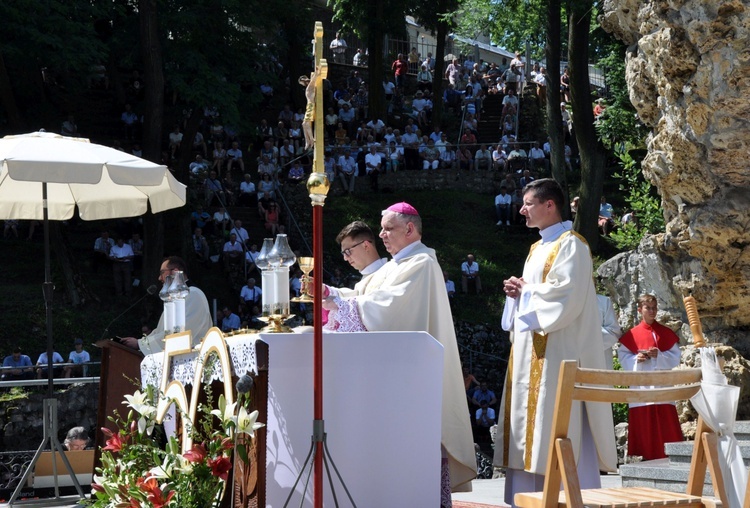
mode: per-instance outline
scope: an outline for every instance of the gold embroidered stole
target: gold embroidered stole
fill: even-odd
[[[533,336],[529,386],[529,390],[527,402],[526,432],[525,441],[524,468],[530,471],[533,446],[534,424],[537,411],[539,391],[544,363],[547,343],[547,335],[534,332]],[[508,367],[506,374],[506,396],[504,412],[503,464],[507,466],[509,462],[510,424],[514,346],[512,347],[509,358]],[[556,240],[545,261],[541,282],[545,282],[551,268],[559,252],[561,241],[571,233],[582,239],[575,231],[566,231]],[[526,261],[528,264],[534,251],[542,242],[541,240],[532,245]]]

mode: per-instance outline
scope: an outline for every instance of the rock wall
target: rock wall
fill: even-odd
[[[626,72],[630,98],[642,120],[653,129],[647,140],[648,153],[643,163],[643,173],[660,191],[666,224],[666,233],[645,240],[635,252],[609,260],[599,274],[619,279],[609,283],[616,302],[627,309],[624,324],[633,318],[632,302],[638,294],[654,291],[676,330],[685,321],[681,298],[689,292],[697,299],[705,333],[712,340],[732,343],[744,354],[750,352],[741,342],[750,323],[750,217],[750,122],[750,54],[747,50],[750,36],[750,2],[738,0],[711,2],[699,0],[605,0],[601,25],[628,45]]]
[[[45,386],[43,391],[28,394],[26,398],[0,403],[0,450],[5,451],[32,450],[37,448],[43,439],[43,402],[47,395]],[[74,384],[64,390],[54,392],[58,402],[58,440],[62,443],[69,429],[76,426],[83,426],[89,433],[92,443],[96,431],[99,384]]]

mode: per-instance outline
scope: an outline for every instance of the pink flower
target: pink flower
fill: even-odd
[[[190,462],[197,463],[201,463],[205,460],[207,453],[205,446],[202,444],[198,444],[193,446],[193,448],[183,454],[184,458]]]
[[[118,452],[122,451],[123,445],[127,442],[127,438],[123,440],[120,434],[114,434],[110,432],[111,437],[106,442],[106,446],[101,449],[104,451],[109,451]]]
[[[162,508],[168,504],[174,495],[175,491],[169,491],[166,497],[158,485],[157,479],[152,477],[144,481],[139,481],[138,485],[148,496],[148,500],[153,504],[154,508]],[[136,502],[134,506],[139,508],[140,504]],[[134,499],[131,499],[131,505],[133,505]]]
[[[209,459],[207,463],[211,470],[213,475],[222,479],[222,480],[227,481],[228,473],[232,466],[230,460],[226,457],[222,456],[215,460]]]

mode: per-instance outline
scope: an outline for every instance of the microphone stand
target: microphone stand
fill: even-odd
[[[103,340],[109,331],[109,327],[120,318],[144,300],[148,296],[156,294],[157,290],[156,285],[150,285],[147,289],[145,294],[121,313],[112,320],[108,324],[105,328],[99,340]]]

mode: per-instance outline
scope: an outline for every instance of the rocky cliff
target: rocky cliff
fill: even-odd
[[[630,98],[641,118],[653,130],[647,141],[648,154],[643,162],[643,173],[659,190],[667,224],[665,233],[645,240],[636,251],[610,259],[599,271],[607,279],[615,301],[626,311],[621,313],[623,325],[631,324],[635,317],[633,303],[638,294],[652,291],[658,295],[667,320],[688,339],[681,297],[689,292],[697,299],[705,333],[711,340],[731,343],[747,356],[750,347],[741,343],[750,324],[750,203],[750,54],[750,2],[737,0],[706,2],[702,0],[605,0],[601,22],[604,28],[629,45],[626,69]]]

